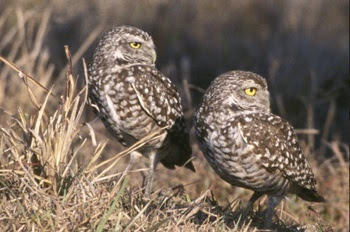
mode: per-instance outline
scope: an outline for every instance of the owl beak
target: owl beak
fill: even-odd
[[[155,62],[157,57],[156,52],[155,50],[152,50],[152,60],[154,64]]]

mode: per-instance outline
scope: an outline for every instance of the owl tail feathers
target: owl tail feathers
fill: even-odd
[[[170,163],[164,160],[160,161],[166,168],[174,170],[175,169],[175,165],[179,166],[183,166],[189,169],[194,172],[195,172],[195,169],[193,164],[192,161],[188,161],[187,163],[183,164],[174,163]]]
[[[295,187],[294,185],[294,188],[293,193],[297,194],[299,197],[306,201],[315,202],[326,202],[326,200],[320,195],[319,195],[315,189],[310,189],[300,186]]]
[[[194,166],[192,162],[193,161],[188,161],[190,162],[187,162],[184,166],[194,172],[196,171]]]

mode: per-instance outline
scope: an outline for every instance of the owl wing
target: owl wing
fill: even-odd
[[[171,142],[178,145],[181,148],[179,152],[176,156],[167,156],[161,160],[162,164],[171,169],[175,168],[173,165],[184,166],[195,172],[195,168],[190,160],[192,151],[189,141],[189,136],[183,115],[180,96],[174,84],[166,77],[154,67],[144,66],[137,66],[134,74],[136,78],[132,86],[137,94],[139,102],[142,108],[149,116],[153,118],[160,127],[166,127],[169,131],[168,136]]]
[[[148,115],[154,119],[157,124],[161,127],[169,126],[170,127],[174,125],[175,121],[183,116],[179,93],[173,83],[166,77],[154,67],[144,66],[136,66],[134,72],[135,80],[132,84],[132,86],[137,95],[139,102],[142,108]]]
[[[288,122],[277,116],[272,114],[263,114],[260,113],[256,114],[245,115],[239,118],[241,136],[246,143],[253,146],[252,152],[260,158],[262,166],[268,171],[272,173],[279,172],[286,178],[302,187],[309,189],[315,189],[316,180],[315,180],[314,175],[301,149],[296,135],[293,128]]]

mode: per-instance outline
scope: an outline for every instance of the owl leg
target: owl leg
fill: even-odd
[[[253,205],[257,199],[261,197],[263,194],[264,193],[258,192],[254,192],[254,193],[251,197],[247,203],[246,208],[247,209],[253,210],[251,209],[253,209]]]
[[[136,151],[133,151],[132,153],[131,151],[129,163],[127,167],[124,172],[126,173],[129,172],[135,163],[135,162],[139,160],[139,159],[142,155],[142,154]]]
[[[257,199],[261,197],[264,194],[260,192],[254,192],[254,193],[246,204],[244,208],[243,209],[242,218],[244,219],[248,217],[250,213],[251,214],[253,210],[253,205]]]
[[[279,204],[283,198],[283,196],[277,195],[272,195],[268,196],[268,202],[266,211],[265,216],[264,227],[269,228],[271,226],[272,220],[274,213],[275,207],[279,205]]]
[[[126,168],[123,172],[117,184],[117,185],[120,184],[120,183],[128,173],[131,169],[135,163],[135,162],[139,160],[139,159],[142,155],[142,154],[136,151],[134,151],[130,153],[130,157],[128,166]]]
[[[150,162],[149,166],[149,170],[145,180],[145,196],[147,197],[150,195],[152,187],[154,176],[155,171],[156,167],[159,162],[159,156],[156,152],[152,152],[149,156],[149,162]]]

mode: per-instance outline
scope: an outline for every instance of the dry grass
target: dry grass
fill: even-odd
[[[158,134],[150,135],[134,147],[123,151],[113,140],[109,142],[104,136],[105,130],[99,122],[89,122],[90,117],[85,114],[89,107],[87,103],[87,89],[85,85],[86,71],[85,64],[80,61],[83,53],[101,31],[100,26],[85,40],[72,58],[67,47],[65,51],[67,59],[65,68],[57,70],[51,62],[52,55],[44,45],[44,39],[49,27],[52,11],[49,7],[41,16],[34,11],[13,7],[2,11],[0,15],[0,33],[6,36],[0,37],[0,54],[6,55],[2,60],[8,63],[0,66],[0,228],[4,231],[258,231],[261,227],[261,216],[258,211],[262,206],[256,205],[255,214],[247,218],[241,218],[242,202],[247,201],[252,192],[239,188],[234,188],[218,178],[209,166],[194,142],[193,148],[195,155],[194,164],[198,172],[194,174],[182,168],[172,171],[158,166],[153,195],[148,199],[143,199],[141,181],[145,164],[143,159],[129,175],[121,177],[129,152]],[[316,231],[349,231],[349,148],[337,134],[330,129],[336,113],[336,107],[329,107],[323,128],[314,131],[313,121],[315,116],[310,109],[308,114],[304,115],[309,127],[304,130],[299,130],[303,147],[316,175],[319,191],[328,201],[324,204],[311,204],[291,196],[281,204],[276,212],[278,219],[273,225],[274,229],[280,231],[295,231],[299,230]],[[198,87],[188,83],[189,69],[185,63],[182,85],[190,116],[193,110],[190,89]],[[322,129],[322,141],[320,145],[315,145],[314,133]],[[82,77],[72,74],[74,65],[81,66],[84,71]],[[281,100],[279,112],[285,111]],[[38,83],[49,88],[45,91]],[[265,199],[261,199],[260,205],[264,203]]]

